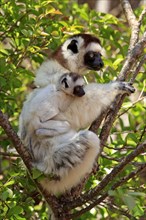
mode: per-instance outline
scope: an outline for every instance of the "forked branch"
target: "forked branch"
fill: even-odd
[[[142,21],[143,18],[146,13],[144,9],[138,20],[136,18],[132,10],[128,0],[121,0],[126,17],[131,28],[131,36],[128,53],[123,66],[118,77],[118,80],[126,80],[129,76],[131,72],[133,75],[131,81],[133,82],[143,64],[145,60],[144,49],[146,46],[146,32],[145,32],[140,40],[139,39],[140,28]],[[78,212],[74,215],[72,215],[72,217],[76,217],[82,214],[88,210],[89,210],[99,203],[104,200],[104,196],[98,199],[97,196],[100,195],[101,191],[104,190],[108,183],[122,171],[123,167],[130,162],[128,162],[128,159],[130,155],[129,154],[126,158],[126,163],[123,161],[116,167],[113,169],[113,171],[104,178],[99,185],[90,191],[86,193],[76,200],[72,202],[73,203],[69,205],[73,208],[80,206],[86,203],[87,201],[90,202],[94,200],[94,203],[93,203],[84,209]],[[100,136],[102,148],[105,144],[109,135],[112,126],[118,112],[122,104],[125,97],[125,95],[117,97],[117,99],[113,106],[113,108],[109,111],[105,121],[101,130]],[[99,127],[100,119],[98,119],[97,122],[97,127],[96,125],[96,121],[92,127],[91,125],[91,130],[95,131],[95,128]],[[146,143],[142,143],[144,144],[139,146],[142,151],[138,153],[140,154],[145,151],[146,147]],[[131,153],[134,155],[135,150]],[[117,171],[118,168],[117,167],[122,167]],[[137,155],[136,153],[134,157],[138,156]],[[125,165],[123,166],[122,164],[125,163]],[[131,71],[132,69],[133,67],[133,72]],[[136,65],[134,64],[139,63]],[[143,56],[142,58],[140,57]],[[114,172],[114,177],[113,175]]]
[[[28,151],[23,145],[17,134],[11,126],[9,122],[8,118],[5,114],[4,115],[0,109],[0,125],[4,130],[10,140],[21,157],[30,175],[32,176],[32,165],[31,163],[32,159]],[[61,212],[63,210],[59,210],[62,208],[61,207],[57,201],[57,199],[55,196],[51,195],[46,191],[43,188],[37,181],[32,179],[39,190],[41,194],[42,194],[46,201],[50,206],[54,213],[56,213],[56,210]]]
[[[54,196],[47,193],[38,182],[34,180],[35,183],[49,205],[51,207],[57,220],[57,216],[63,216],[59,219],[71,219],[81,215],[95,206],[104,200],[108,196],[107,192],[103,193],[108,184],[125,168],[125,166],[135,158],[146,150],[146,141],[138,146],[134,151],[127,156],[116,166],[113,169],[100,183],[98,186],[82,195],[77,199],[73,201],[66,204],[59,204],[59,200]],[[131,70],[134,69],[132,78],[130,82],[133,82],[145,60],[146,60],[146,56],[143,55],[144,47],[146,47],[146,34],[145,32],[140,41],[139,38],[140,27],[145,14],[146,14],[146,10],[145,9],[137,20],[130,5],[128,0],[121,0],[122,5],[128,22],[131,29],[131,35],[128,53],[123,66],[117,80],[124,80],[128,78]],[[16,133],[12,128],[9,122],[7,117],[0,110],[0,125],[4,130],[7,135],[15,147],[29,171],[30,175],[32,174],[31,156],[26,149],[22,144],[19,138]],[[112,126],[117,114],[123,102],[125,96],[119,96],[113,106],[113,108],[109,111],[101,131],[100,136],[102,146],[104,146],[106,142],[110,132]],[[122,184],[127,180],[131,178],[143,169],[143,165],[136,171],[132,172],[120,182],[116,182],[112,187],[113,190]],[[86,205],[88,201],[88,206],[73,214],[67,214],[65,218],[65,213],[79,206]],[[101,118],[97,120],[91,128],[91,130],[96,130],[101,122],[101,120],[105,115],[104,113]],[[138,61],[137,65],[134,64]]]

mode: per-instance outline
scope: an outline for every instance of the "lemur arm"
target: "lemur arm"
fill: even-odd
[[[74,100],[71,104],[67,109],[67,110],[60,115],[60,119],[64,118],[64,120],[66,120],[71,124],[72,128],[76,130],[80,130],[82,128],[86,128],[91,125],[91,124],[95,119],[99,117],[102,112],[109,107],[114,100],[117,95],[126,93],[129,94],[134,92],[135,90],[132,85],[126,82],[116,81],[105,84],[90,83],[84,87],[85,91],[85,95],[84,96]]]
[[[37,136],[41,137],[46,136],[50,137],[55,136],[68,132],[68,131],[70,128],[70,126],[68,122],[66,121],[59,121],[53,120],[49,120],[47,121],[46,121],[42,123],[41,124],[40,128],[36,129],[35,133],[36,133]]]

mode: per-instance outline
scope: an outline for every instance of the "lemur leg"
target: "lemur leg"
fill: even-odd
[[[84,166],[84,170],[86,170],[86,172],[90,172],[94,163],[95,159],[97,156],[100,150],[99,137],[98,139],[97,135],[90,131],[80,131],[67,143],[57,146],[52,156],[54,163],[54,173],[59,176],[62,177],[68,173],[70,169],[76,169],[76,167],[81,166],[82,167],[84,163],[83,162],[85,159],[85,157],[88,157],[88,159],[85,163],[86,169]]]
[[[54,147],[52,153],[48,155],[46,155],[45,162],[45,168],[47,168],[42,171],[46,174],[50,174],[50,173],[59,177],[60,177],[60,180],[56,181],[54,180],[50,181],[47,177],[43,180],[41,182],[45,189],[54,194],[59,193],[65,193],[72,188],[78,185],[91,171],[95,161],[100,151],[100,143],[99,139],[96,134],[90,131],[86,131],[81,131],[79,132],[70,139],[67,143],[60,145],[56,144],[56,148],[53,144]]]
[[[40,128],[35,131],[36,135],[40,137],[40,138],[46,136],[51,137],[62,134],[68,132],[68,131],[70,128],[70,126],[68,122],[66,121],[59,121],[53,120],[49,120],[47,121],[46,121],[40,124]]]

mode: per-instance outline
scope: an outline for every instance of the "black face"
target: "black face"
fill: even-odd
[[[75,96],[81,97],[86,94],[85,93],[85,92],[82,86],[75,86],[73,93]]]
[[[90,51],[86,53],[84,57],[84,63],[87,67],[88,69],[95,70],[100,70],[104,65],[104,64],[101,58],[101,54],[98,52],[97,52]]]

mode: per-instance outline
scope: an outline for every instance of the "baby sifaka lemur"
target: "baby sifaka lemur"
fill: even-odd
[[[44,186],[47,181],[47,187],[48,191],[55,194],[64,192],[73,186],[77,185],[86,174],[91,171],[95,159],[99,152],[99,140],[96,134],[92,133],[91,131],[85,130],[78,131],[72,128],[66,119],[62,117],[62,115],[73,101],[74,100],[80,98],[85,95],[84,88],[83,89],[84,82],[83,78],[77,74],[73,73],[65,74],[59,78],[56,88],[54,85],[49,85],[32,93],[25,103],[20,118],[20,128],[19,130],[21,139],[24,144],[29,150],[33,158],[33,166],[46,174],[57,176],[57,179],[49,181],[45,177],[41,182]],[[59,119],[61,114],[61,120]]]

